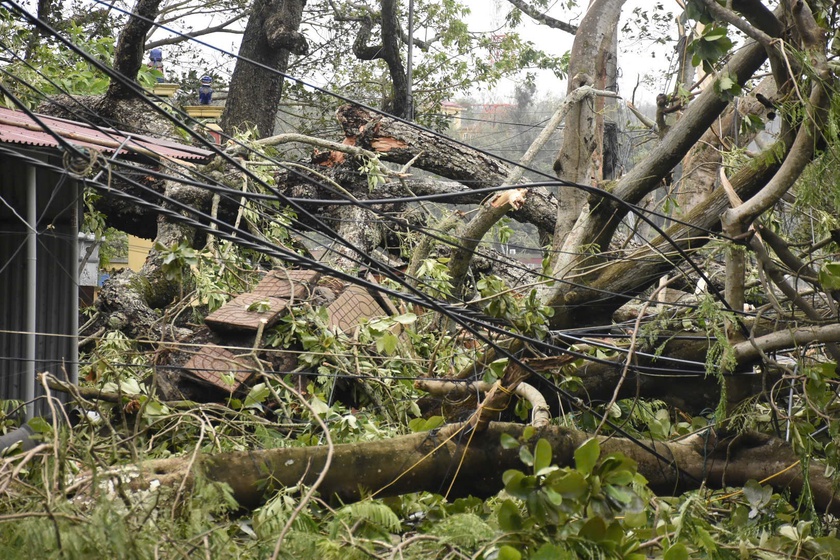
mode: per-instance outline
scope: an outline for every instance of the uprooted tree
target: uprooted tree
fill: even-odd
[[[137,363],[152,371],[149,389],[118,383],[97,389],[51,386],[72,393],[79,403],[110,402],[132,436],[148,429],[150,443],[176,427],[155,431],[183,413],[201,426],[199,441],[186,456],[140,462],[138,473],[115,469],[134,491],[163,484],[178,499],[188,488],[224,482],[240,506],[257,507],[291,488],[308,489],[287,512],[277,547],[315,494],[347,501],[425,491],[455,496],[492,496],[502,489],[523,500],[534,519],[578,519],[577,538],[603,539],[615,511],[631,511],[638,496],[626,488],[639,472],[657,493],[675,494],[702,487],[742,486],[756,512],[769,503],[752,500],[757,479],[824,512],[837,513],[834,483],[835,364],[839,356],[836,204],[837,82],[832,48],[837,12],[814,2],[782,1],[774,11],[759,2],[689,1],[680,53],[685,81],[660,96],[654,147],[624,174],[604,180],[608,106],[615,107],[615,56],[621,0],[593,0],[576,28],[541,13],[540,3],[513,2],[512,21],[525,15],[574,35],[566,97],[521,162],[526,168],[557,126],[565,124],[552,187],[527,185],[520,167],[399,118],[407,115],[401,3],[275,2],[259,0],[252,5],[222,122],[229,134],[251,123],[257,134],[236,136],[189,184],[158,180],[145,191],[114,176],[114,188],[161,205],[139,209],[120,195],[100,199],[105,219],[157,241],[141,273],[126,273],[106,282],[86,341],[98,365],[89,371],[91,382],[110,381],[109,352],[124,351],[139,338],[155,357]],[[306,11],[353,27],[355,61],[380,60],[379,74],[390,84],[381,106],[392,114],[349,102],[337,107],[340,134],[327,139],[275,130],[274,119],[289,84],[283,77],[295,57],[317,49],[302,26]],[[253,333],[215,331],[192,321],[260,281],[261,268],[311,268],[326,275],[278,318],[258,325]],[[510,219],[534,226],[546,250],[542,270],[528,269],[489,243]],[[322,312],[350,284],[361,284],[391,315],[341,329]],[[132,77],[160,2],[139,0],[116,49],[113,68]],[[156,132],[130,82],[115,81],[95,104],[101,114],[132,128]],[[200,385],[185,367],[197,347],[233,347],[230,391]],[[352,434],[378,410],[394,425],[409,423],[421,433],[333,445],[331,437]],[[272,449],[224,449],[214,430],[236,430],[246,417],[246,441]],[[309,418],[304,447],[276,446],[294,418]],[[329,246],[323,261],[315,261],[297,237],[313,231]],[[471,212],[430,210],[416,199],[427,195],[473,207]],[[612,467],[619,474],[600,511],[594,472],[607,479]],[[291,162],[282,155],[287,146],[312,146],[310,158]],[[244,310],[258,319],[273,311],[271,301],[255,299]],[[534,410],[533,428],[491,421],[521,415]],[[594,448],[634,459],[633,467],[609,456],[595,470]],[[550,444],[555,462],[575,469],[551,471],[542,440]],[[590,500],[582,511],[563,510],[562,500]],[[513,512],[506,511],[503,530],[523,530]],[[454,41],[448,29],[420,48]],[[561,429],[536,412],[572,419]],[[93,470],[75,483],[74,492],[101,474]],[[369,412],[337,414],[335,402]],[[523,456],[534,470],[533,477],[518,471]],[[668,547],[653,533],[644,547]],[[227,191],[203,189],[201,183],[224,185]],[[246,381],[235,376],[237,367],[250,370]],[[413,404],[420,387],[431,395]],[[777,436],[794,432],[791,444]],[[159,127],[173,126],[158,114]]]

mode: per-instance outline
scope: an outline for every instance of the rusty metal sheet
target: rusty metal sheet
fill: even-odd
[[[365,289],[355,285],[349,285],[327,309],[331,326],[335,327],[346,333],[350,333],[365,319],[385,316],[387,314],[377,302]]]
[[[184,367],[190,373],[205,382],[226,392],[235,392],[255,374],[257,370],[252,358],[237,356],[228,349],[214,345],[209,345],[201,348],[198,353],[191,357]],[[233,376],[226,379],[222,376]]]
[[[104,127],[95,127],[79,122],[42,115],[36,115],[43,122],[44,128],[23,112],[0,107],[0,143],[7,143],[38,147],[59,148],[60,144],[54,136],[59,135],[72,145],[95,149],[106,154],[113,154],[119,146],[123,146],[117,155],[127,155],[139,152],[152,152],[162,156],[184,160],[203,162],[209,161],[213,156],[213,152],[170,141],[139,134],[127,133]]]
[[[271,326],[288,307],[289,300],[251,293],[238,296],[205,318],[205,323],[214,330],[244,330],[255,331],[259,328],[261,321],[266,320],[266,327]],[[261,311],[255,307],[261,307],[263,302],[267,308]]]

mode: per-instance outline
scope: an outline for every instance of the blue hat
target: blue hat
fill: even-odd
[[[201,83],[204,84],[209,84],[212,82],[212,78],[210,76],[204,75],[200,80]]]
[[[157,61],[162,60],[162,53],[161,49],[157,48],[153,49],[151,49],[150,54],[150,58],[153,60]]]

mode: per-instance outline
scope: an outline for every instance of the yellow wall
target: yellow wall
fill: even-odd
[[[153,241],[129,235],[128,238],[128,268],[136,272],[143,266],[149,252],[153,245]]]

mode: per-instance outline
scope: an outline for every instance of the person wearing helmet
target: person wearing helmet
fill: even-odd
[[[151,49],[149,57],[150,59],[148,66],[158,71],[163,74],[162,52],[160,48]],[[157,82],[162,83],[164,82],[164,78],[162,76],[157,78]]]
[[[213,89],[211,85],[212,83],[212,77],[205,75],[200,79],[199,96],[199,105],[209,105],[212,99]]]

